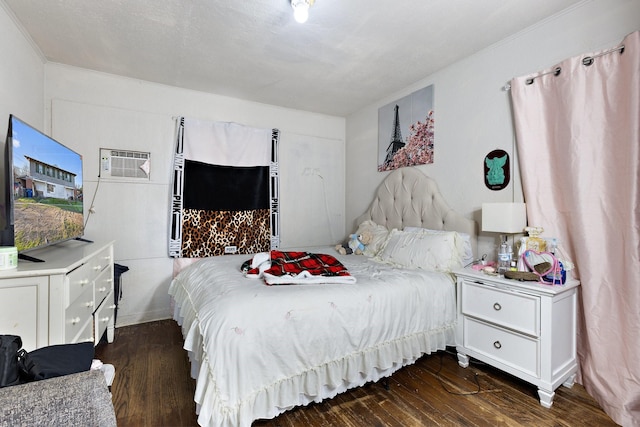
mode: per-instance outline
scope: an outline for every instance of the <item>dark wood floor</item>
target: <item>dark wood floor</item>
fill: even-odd
[[[255,422],[253,427],[300,426],[316,427],[325,426],[395,426],[400,427],[419,426],[616,426],[579,384],[570,389],[561,387],[557,390],[553,407],[547,410],[538,403],[536,388],[501,372],[482,364],[473,364],[467,369],[460,368],[454,354],[445,351],[421,358],[414,365],[403,368],[391,377],[388,390],[378,383],[351,390],[327,401],[288,411],[275,419]],[[119,426],[197,426],[197,418],[193,398],[195,383],[190,377],[187,355],[183,349],[180,329],[173,320],[165,320],[120,328],[116,329],[115,340],[112,344],[101,342],[96,349],[96,357],[115,366],[116,374],[112,387],[113,399]]]

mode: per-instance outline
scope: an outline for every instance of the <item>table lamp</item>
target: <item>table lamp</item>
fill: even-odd
[[[507,234],[513,234],[522,233],[526,225],[526,203],[504,202],[496,203],[482,203],[482,231],[487,232],[495,232],[501,234],[501,241],[497,258],[498,260],[499,272],[504,272],[505,266],[500,261],[507,262],[506,269],[511,259],[512,250],[508,250],[507,239]],[[509,254],[508,259],[500,255],[502,254]]]

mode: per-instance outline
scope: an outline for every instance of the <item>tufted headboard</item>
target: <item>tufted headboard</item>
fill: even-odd
[[[463,216],[450,208],[441,194],[435,181],[417,169],[412,167],[398,168],[390,173],[380,185],[376,191],[374,198],[367,211],[356,220],[356,226],[366,220],[371,220],[377,224],[383,225],[390,230],[395,228],[400,230],[407,226],[441,230],[462,232],[470,235],[474,255],[477,251],[477,226],[476,222]]]

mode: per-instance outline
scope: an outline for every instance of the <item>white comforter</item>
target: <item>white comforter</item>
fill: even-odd
[[[318,284],[267,286],[260,280],[245,278],[239,270],[242,263],[250,257],[238,255],[204,259],[186,268],[172,281],[169,292],[175,300],[175,318],[183,327],[185,344],[194,365],[192,372],[197,381],[195,400],[199,408],[199,424],[203,426],[249,426],[254,419],[271,418],[292,407],[333,396],[342,391],[388,375],[424,354],[455,344],[456,305],[454,280],[450,275],[419,270],[404,270],[377,263],[366,257],[354,255],[340,256],[331,248],[313,248],[310,252],[323,252],[336,256],[358,280],[352,284]]]

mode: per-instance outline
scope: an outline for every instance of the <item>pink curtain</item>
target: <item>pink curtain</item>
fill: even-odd
[[[529,76],[513,79],[511,86],[518,152],[529,225],[542,226],[546,237],[558,237],[564,256],[575,264],[574,277],[581,279],[577,341],[579,368],[578,380],[614,421],[624,426],[640,426],[640,31],[626,36],[620,45],[600,52],[567,59],[551,69]]]

